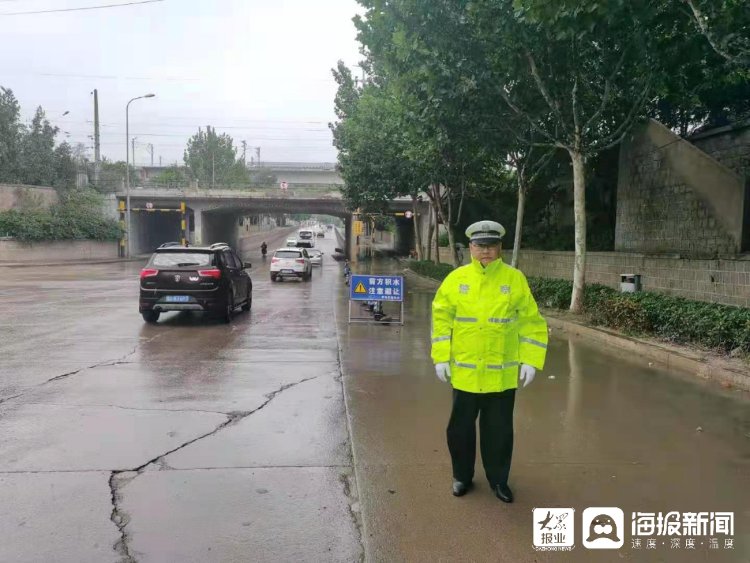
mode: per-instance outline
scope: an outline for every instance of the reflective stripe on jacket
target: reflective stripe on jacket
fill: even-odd
[[[518,387],[519,364],[527,364],[541,370],[544,366],[548,341],[547,324],[540,314],[523,273],[497,259],[484,268],[472,257],[472,263],[458,268],[449,274],[438,289],[432,304],[432,363],[451,362],[451,382],[454,388],[473,393],[498,392]]]

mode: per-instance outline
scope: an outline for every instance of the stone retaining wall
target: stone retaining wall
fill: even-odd
[[[61,241],[23,242],[12,239],[0,240],[0,262],[27,263],[56,263],[69,261],[114,259],[118,259],[118,246],[116,241],[99,241],[83,240]]]
[[[653,256],[631,253],[601,252],[588,252],[587,256],[586,283],[596,283],[619,288],[621,274],[641,274],[642,290],[668,294],[690,299],[746,307],[750,307],[750,256],[735,260],[703,260]],[[572,280],[574,252],[525,250],[520,252],[519,267],[527,276],[534,276]],[[505,258],[509,259],[510,251],[504,251]]]

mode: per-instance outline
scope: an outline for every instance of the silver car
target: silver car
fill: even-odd
[[[310,260],[312,266],[322,266],[322,259],[323,251],[316,249],[308,249],[307,252],[309,256]]]

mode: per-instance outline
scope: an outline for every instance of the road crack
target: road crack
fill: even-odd
[[[120,509],[121,496],[119,490],[121,477],[118,473],[113,471],[110,476],[109,480],[109,484],[111,495],[112,510],[110,518],[117,528],[121,538],[114,544],[113,548],[118,554],[122,556],[120,563],[136,563],[136,559],[130,554],[129,547],[130,538],[126,530],[126,527],[130,520],[129,515]]]
[[[129,357],[135,354],[140,346],[149,343],[162,335],[157,335],[138,343],[129,353],[112,360],[106,360],[68,372],[55,376],[39,384],[33,386],[27,389],[22,392],[12,396],[0,399],[0,405],[4,403],[22,396],[35,389],[43,387],[54,382],[66,379],[84,371],[101,367],[106,367],[134,363],[126,361]]]
[[[126,530],[131,518],[121,507],[122,498],[121,489],[140,475],[150,466],[154,465],[161,471],[167,471],[172,469],[166,461],[166,457],[199,441],[214,435],[227,427],[235,425],[246,418],[262,410],[279,394],[291,388],[311,380],[316,379],[321,376],[314,376],[284,385],[272,392],[265,395],[266,399],[259,407],[249,411],[236,411],[222,414],[226,416],[227,420],[208,433],[203,434],[149,460],[136,468],[128,470],[114,470],[110,472],[109,484],[111,495],[112,511],[110,519],[117,528],[121,538],[112,548],[123,557],[120,563],[138,563],[130,551],[130,545],[131,537]]]

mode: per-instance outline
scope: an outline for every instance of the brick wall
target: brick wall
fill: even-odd
[[[0,211],[26,206],[37,207],[47,207],[58,201],[57,191],[53,188],[10,184],[0,184]]]
[[[620,274],[641,274],[642,290],[664,293],[695,300],[750,307],[750,257],[736,260],[708,260],[650,256],[632,253],[598,252],[588,252],[587,256],[586,283],[598,283],[619,289]],[[572,280],[574,252],[552,252],[525,250],[520,253],[519,267],[528,276],[534,276]],[[504,250],[504,259],[509,260],[510,252]]]
[[[690,139],[693,144],[739,175],[750,178],[750,123],[743,127],[734,129],[727,127],[705,132]]]
[[[693,258],[732,257],[740,253],[743,227],[744,179],[709,155],[677,136],[654,120],[637,130],[621,147],[618,185],[615,247],[617,251],[651,254],[677,254]]]
[[[0,262],[27,263],[56,263],[68,261],[106,259],[118,259],[118,242],[82,240],[60,241],[22,242],[11,239],[2,239],[0,243]]]

